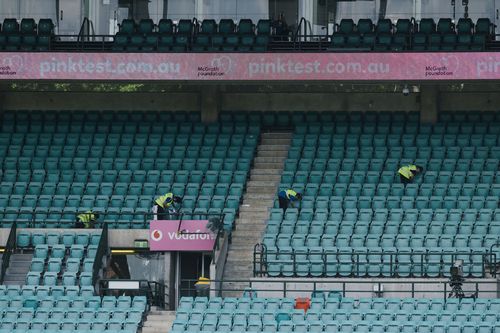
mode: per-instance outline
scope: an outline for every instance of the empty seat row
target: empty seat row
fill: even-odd
[[[140,196],[136,195],[132,196],[115,195],[111,196],[103,195],[86,195],[82,196],[78,195],[40,195],[39,197],[35,195],[28,195],[24,196],[18,195],[3,195],[0,199],[0,204],[5,204],[0,211],[2,213],[6,213],[16,209],[23,212],[37,212],[41,214],[48,212],[43,210],[37,210],[36,205],[39,208],[47,208],[51,207],[58,208],[75,208],[82,207],[93,208],[91,207],[107,209],[108,208],[151,208],[153,198],[148,196]],[[209,208],[210,206],[218,208],[223,208],[225,202],[231,205],[229,208],[234,208],[234,201],[239,202],[242,194],[233,195],[229,193],[222,195],[189,195],[189,193],[181,193],[174,191],[175,195],[186,195],[183,200],[183,208],[190,208],[198,207],[203,208]],[[163,193],[168,193],[168,189]]]
[[[176,183],[140,183],[136,182],[130,183],[123,182],[115,183],[103,183],[99,186],[98,182],[88,182],[87,184],[79,182],[71,183],[61,182],[56,184],[47,182],[42,184],[38,182],[28,183],[19,182],[15,183],[5,182],[1,182],[0,186],[5,186],[0,193],[0,202],[13,201],[19,203],[19,200],[29,200],[29,204],[22,203],[21,206],[27,207],[32,206],[32,202],[37,200],[36,196],[42,195],[47,196],[57,195],[76,196],[99,195],[108,196],[108,200],[112,200],[111,196],[154,196],[158,193],[164,193],[170,190],[180,196],[185,195],[195,196],[202,195],[223,195],[221,196],[234,195],[241,196],[243,192],[243,185],[235,183],[230,184],[226,183],[213,184],[211,183],[205,183],[200,186],[200,183],[189,183],[185,184],[182,178],[179,176]],[[121,197],[121,202],[125,199]],[[16,204],[11,204],[11,206],[16,206]]]
[[[92,296],[93,287],[85,286],[25,286],[21,286],[21,290],[29,290],[34,289],[38,292],[33,295],[23,293],[19,296],[13,295],[0,296],[0,301],[2,305],[2,309],[12,309],[12,311],[17,313],[16,318],[20,316],[22,311],[26,311],[30,312],[34,309],[37,311],[51,311],[55,308],[59,308],[66,312],[70,308],[80,309],[87,308],[95,310],[100,309],[107,309],[111,310],[116,309],[132,309],[144,311],[147,307],[147,298],[144,296],[137,296],[133,297],[127,296],[121,296],[117,297],[113,296]],[[26,301],[35,302],[37,306],[33,306]],[[48,290],[52,291],[50,295],[44,292]],[[66,289],[66,295],[63,293]],[[27,304],[31,306],[22,306]],[[77,294],[80,289],[81,293]]]
[[[389,196],[393,195],[398,196],[475,196],[496,196],[500,195],[500,184],[489,184],[485,183],[473,184],[443,184],[439,183],[433,184],[429,183],[421,184],[409,184],[405,186],[399,183],[394,183],[390,184],[382,183],[377,184],[371,183],[359,184],[361,183],[335,183],[337,184],[309,182],[303,187],[304,179],[298,178],[298,182],[294,183],[301,192],[303,197],[302,207],[309,208],[310,203],[303,204],[306,201],[313,200],[317,197],[342,196],[367,196],[371,197],[378,196]],[[291,184],[290,179],[285,179],[285,184]],[[288,177],[285,174],[281,177]]]
[[[39,299],[49,298],[56,299],[60,297],[67,296],[72,299],[80,297],[87,299],[94,296],[94,286],[88,286],[81,287],[71,286],[56,286],[52,287],[44,286],[29,286],[25,285],[21,286],[17,285],[0,285],[0,297],[2,300],[6,299],[4,296],[11,298],[17,298],[17,296],[30,297],[35,296]],[[8,304],[3,304],[4,306],[8,306]]]
[[[316,234],[296,232],[266,233],[263,239],[263,244],[272,247],[290,247],[295,248],[304,247],[332,247],[336,246],[341,247],[395,247],[399,248],[416,247],[434,247],[487,248],[496,243],[500,238],[494,234],[489,235],[485,233],[471,235],[469,234],[460,234],[456,235],[450,232],[437,237],[436,233],[442,232],[442,227],[437,226],[434,234],[429,232],[414,234],[409,234],[402,232],[394,234],[382,232],[366,233],[360,232],[356,232],[351,235],[347,233],[342,232],[331,234],[326,233]],[[500,222],[494,228],[497,233],[500,229]],[[387,230],[390,232],[398,231],[397,230]]]
[[[460,18],[456,27],[451,18],[440,18],[436,28],[436,24],[432,18],[422,18],[418,24],[412,19],[399,19],[394,27],[390,19],[380,19],[375,26],[371,19],[360,19],[356,25],[352,19],[342,19],[336,28],[331,38],[331,45],[334,50],[359,48],[369,50],[383,51],[388,50],[394,51],[411,50],[473,50],[480,51],[484,49],[486,42],[493,38],[493,25],[488,18],[479,18],[476,27],[470,18]],[[428,40],[433,43],[427,44]]]
[[[379,134],[367,134],[363,133],[347,134],[330,134],[332,133],[316,135],[312,134],[300,135],[294,135],[291,142],[291,147],[314,147],[319,145],[319,147],[355,147],[415,147],[419,148],[428,147],[465,147],[472,146],[476,147],[485,146],[491,147],[500,146],[496,132],[500,129],[497,125],[490,134],[485,134],[486,128],[479,134]]]
[[[38,137],[45,142],[47,137],[52,135],[57,137],[62,134],[70,136],[78,133],[102,135],[106,134],[114,136],[119,135],[133,135],[139,138],[146,134],[154,135],[163,134],[177,134],[181,136],[192,133],[201,136],[206,135],[210,138],[211,136],[220,134],[225,135],[230,135],[234,134],[241,135],[258,135],[260,131],[259,124],[243,122],[218,124],[218,123],[206,125],[198,121],[188,122],[166,121],[168,120],[156,121],[141,120],[135,121],[114,121],[111,123],[100,121],[86,121],[77,119],[67,120],[47,120],[44,124],[41,119],[26,120],[4,120],[2,127],[7,134],[12,134],[17,140],[17,135],[26,134],[26,138],[32,140]],[[143,116],[138,115],[139,119]]]
[[[353,322],[348,320],[346,321],[335,321],[324,323],[320,322],[310,323],[295,323],[284,321],[279,324],[275,322],[267,322],[263,323],[253,322],[236,322],[238,323],[224,322],[219,324],[215,323],[183,322],[174,322],[172,332],[213,332],[218,333],[231,331],[254,332],[310,332],[392,332],[396,333],[401,332],[421,332],[425,333],[436,332],[476,332],[476,326],[481,333],[488,333],[495,332],[500,329],[500,325],[493,323],[494,324],[476,322],[454,323],[452,321],[442,322],[435,322],[431,324],[418,322],[399,321],[389,322]]]
[[[75,227],[76,216],[81,212],[75,207],[68,207],[60,208],[54,207],[37,209],[33,212],[32,208],[27,209],[11,208],[8,207],[2,211],[0,224],[5,228],[9,228],[17,221],[17,227],[24,228],[30,228],[34,226],[44,228],[62,228],[69,229]],[[146,208],[138,207],[134,208],[124,207],[111,207],[105,208],[93,206],[93,212],[100,214],[96,222],[96,227],[101,227],[105,222],[110,228],[129,229],[147,229],[152,218],[151,208],[151,204]],[[220,208],[213,207],[207,208],[184,208],[180,211],[183,219],[205,219],[215,216],[219,217],[224,215],[224,229],[228,231],[232,230],[236,217],[239,201],[235,200],[228,200],[227,203],[230,207]],[[83,211],[87,211],[93,205],[89,204],[89,206],[83,207]]]
[[[73,272],[64,272],[61,277],[61,281],[59,283],[59,274],[56,272],[46,272],[42,274],[39,272],[33,272],[31,271],[27,273],[25,284],[28,285],[38,285],[42,284],[46,286],[54,286],[58,285],[69,286],[75,285],[84,286],[90,286],[94,284],[93,272],[83,272],[79,273]]]
[[[45,158],[49,157],[54,158],[151,158],[252,158],[255,150],[253,146],[248,147],[234,146],[219,146],[215,147],[201,146],[167,146],[163,147],[153,146],[71,146],[50,146],[26,144],[24,145],[13,145],[0,147],[0,151],[7,157],[24,157],[35,158],[33,157]]]
[[[34,115],[28,118],[32,119],[5,119],[10,117],[4,117],[4,120],[1,125],[2,132],[15,135],[20,134],[30,134],[30,136],[35,136],[39,135],[43,138],[47,135],[56,135],[63,134],[72,135],[80,133],[87,135],[102,135],[123,136],[137,135],[139,138],[145,134],[177,134],[181,135],[192,134],[212,136],[217,134],[226,135],[258,135],[260,131],[258,122],[244,123],[241,122],[221,124],[217,123],[206,125],[197,120],[192,121],[188,120],[184,121],[169,120],[165,119],[172,116],[168,113],[162,113],[158,114],[160,120],[119,120],[115,121],[107,120],[87,120],[75,119],[77,116],[72,117],[73,119],[56,119],[56,117],[51,117],[49,112],[49,115]],[[112,113],[106,116],[97,114],[91,117],[114,117]],[[157,118],[156,114],[146,115],[143,117],[148,117]],[[85,117],[85,113],[74,113],[80,117]],[[134,114],[129,117],[136,117],[141,118],[144,116]],[[127,118],[129,114],[125,113],[123,115]]]
[[[421,158],[414,159],[410,158],[404,158],[400,160],[396,158],[386,158],[388,159],[378,158],[373,159],[367,158],[315,158],[302,158],[298,160],[291,158],[285,160],[285,165],[284,170],[293,172],[298,171],[366,171],[391,171],[395,172],[402,166],[412,164],[418,165],[423,168],[424,172],[451,172],[460,171],[464,172],[473,171],[498,171],[499,163],[500,159],[496,158],[457,159],[451,158],[444,159],[438,158],[433,158],[429,159]]]
[[[1,26],[0,41],[0,50],[15,51],[19,50],[28,51],[36,50],[41,51],[46,51],[50,49],[51,44],[54,34],[54,25],[51,19],[40,19],[38,24],[38,26],[33,18],[23,18],[20,23],[14,18],[5,18]]]
[[[438,221],[431,220],[433,215],[418,220],[405,217],[398,220],[389,220],[383,216],[377,220],[371,216],[360,216],[358,221],[354,216],[354,220],[345,218],[340,220],[335,220],[336,214],[334,213],[321,215],[317,212],[312,220],[303,215],[285,220],[283,222],[274,220],[268,221],[264,240],[268,237],[275,237],[280,234],[293,234],[297,235],[291,239],[285,239],[285,242],[293,241],[296,236],[298,241],[301,242],[315,240],[320,236],[327,237],[335,237],[335,235],[352,235],[362,239],[366,236],[370,237],[379,243],[375,236],[397,234],[403,237],[412,234],[414,238],[430,235],[433,237],[440,237],[435,234],[443,234],[442,238],[452,236],[463,238],[472,235],[471,242],[474,238],[474,243],[480,246],[482,237],[488,233],[489,229],[493,234],[499,231],[500,221],[487,221],[475,220],[468,220],[463,217],[461,222],[459,217],[449,221],[437,220]]]
[[[187,19],[181,19],[176,25],[171,19],[161,19],[156,26],[151,19],[142,19],[138,25],[132,20],[127,19],[122,22],[119,31],[114,38],[113,51],[155,51],[166,52],[171,51],[184,52],[188,50],[199,51],[232,51],[236,50],[247,51],[254,49],[258,51],[265,51],[270,40],[271,24],[270,20],[259,20],[256,27],[250,19],[241,19],[237,26],[232,19],[222,19],[218,25],[214,19],[204,19],[200,26],[198,22]]]
[[[300,204],[302,209],[308,209],[307,214],[311,216],[311,220],[314,213],[314,209],[349,209],[353,208],[362,209],[378,209],[382,208],[393,209],[425,209],[429,208],[434,209],[484,209],[494,209],[498,207],[499,199],[497,196],[419,196],[376,196],[372,197],[368,196],[334,196],[330,197],[318,197],[314,200],[309,201],[309,206],[305,207],[303,205],[305,201]],[[276,209],[280,206],[276,199],[274,206]]]
[[[148,196],[152,197],[159,193],[167,193],[169,190],[179,196],[187,195],[190,196],[210,196],[214,195],[223,196],[233,195],[234,196],[242,196],[243,190],[243,185],[235,183],[231,184],[223,183],[216,184],[204,183],[201,187],[199,183],[157,183],[127,183],[123,182],[115,183],[103,183],[99,184],[94,182],[84,183],[69,183],[61,182],[56,185],[55,183],[46,183],[42,184],[37,182],[29,183],[17,183],[1,182],[0,186],[5,186],[0,193],[0,203],[7,207],[7,203],[11,206],[30,207],[34,205],[39,199],[48,200],[48,197],[61,195],[68,196],[68,200],[77,203],[72,205],[76,207],[84,195],[88,201],[90,196],[94,196],[98,195],[99,199],[114,203],[119,208],[125,200],[129,201],[129,204],[135,207],[140,196]],[[107,202],[103,204],[107,207]]]
[[[309,173],[309,171],[299,171],[293,175],[299,177],[300,182],[293,182],[300,192],[309,184],[343,184],[394,184],[392,183],[400,184],[400,178],[396,169],[392,171],[335,171],[340,165],[336,163],[332,163],[327,165],[326,171],[314,170]],[[498,184],[500,181],[500,172],[488,171],[457,171],[453,172],[447,171],[426,171],[416,177],[413,183],[425,185],[440,184],[444,185],[451,184]],[[282,182],[279,188],[289,187],[292,183],[289,178],[285,179],[289,182]],[[318,165],[314,164],[312,168],[323,168],[318,162]],[[285,173],[286,177],[291,177],[291,173]],[[331,172],[328,168],[334,169]]]
[[[58,170],[132,170],[130,171],[141,170],[147,171],[154,170],[183,170],[188,171],[195,170],[206,171],[210,170],[215,171],[249,171],[251,164],[251,158],[212,158],[214,159],[202,158],[198,159],[194,158],[185,159],[179,158],[128,158],[130,159],[122,158],[67,158],[63,157],[59,158],[52,157],[42,158],[36,158],[22,157],[18,158],[10,157],[5,157],[2,164],[4,170],[28,170],[37,169]]]
[[[498,299],[479,299],[474,300],[464,299],[421,299],[365,298],[357,299],[332,297],[325,300],[315,297],[311,298],[311,308],[306,312],[300,309],[280,309],[280,299],[250,298],[242,297],[228,304],[218,298],[209,302],[199,302],[197,297],[192,303],[182,302],[183,308],[178,309],[172,328],[172,332],[194,332],[205,331],[221,332],[233,330],[255,332],[335,332],[339,331],[358,332],[474,332],[495,332],[499,320],[497,312],[499,305]]]
[[[500,158],[500,148],[496,146],[494,147],[474,147],[470,146],[464,147],[391,147],[345,147],[315,147],[293,147],[288,150],[288,159],[295,159],[297,160],[306,159],[368,159],[444,159],[467,160],[495,158]]]
[[[421,124],[418,120],[418,115],[416,120],[393,120],[389,119],[379,120],[364,120],[345,121],[347,120],[314,122],[300,121],[295,124],[294,137],[300,138],[306,136],[312,137],[317,136],[324,137],[329,136],[356,135],[366,137],[372,136],[377,138],[386,136],[391,139],[399,135],[409,138],[413,137],[418,138],[428,136],[436,137],[440,135],[454,135],[457,139],[461,139],[466,136],[496,134],[500,123],[493,112],[492,114],[493,118],[487,121],[455,122],[438,122],[434,124]],[[377,115],[371,115],[373,118]]]
[[[66,247],[70,247],[74,245],[86,246],[89,245],[98,245],[100,240],[101,235],[97,233],[80,232],[76,233],[68,232],[61,233],[49,232],[47,233],[39,232],[19,231],[17,235],[17,240],[16,245],[19,247],[30,247],[45,244],[49,246],[62,245]]]
[[[33,133],[29,130],[24,133],[11,133],[3,129],[0,138],[0,142],[2,146],[12,145],[63,146],[101,146],[105,147],[110,146],[135,146],[139,147],[152,146],[165,146],[169,147],[176,146],[180,149],[189,145],[194,146],[251,146],[255,146],[258,135],[252,134],[198,134],[189,132],[182,134],[165,132],[151,134],[147,133],[130,134],[100,133],[86,133],[76,130],[76,133],[43,133],[39,134]]]
[[[326,298],[323,290],[317,290],[312,294],[309,311],[305,312],[300,309],[294,309],[296,300],[292,298],[283,298],[241,297],[237,298],[231,297],[212,297],[208,299],[204,297],[181,297],[177,312],[181,319],[190,319],[192,313],[198,313],[197,319],[202,319],[209,315],[215,315],[218,320],[221,315],[228,316],[222,319],[231,319],[235,313],[245,313],[247,319],[250,314],[256,314],[263,319],[276,319],[276,314],[288,312],[291,320],[296,316],[302,319],[307,317],[310,310],[313,314],[325,313],[333,317],[336,312],[345,312],[375,310],[380,313],[387,309],[393,312],[406,311],[407,315],[416,311],[433,311],[437,314],[443,311],[455,311],[459,310],[471,312],[475,310],[484,312],[496,312],[500,306],[500,300],[496,298],[478,298],[472,299],[460,298],[387,298],[383,297],[375,298],[360,298],[342,297],[341,292],[336,290],[328,291]],[[262,318],[265,313],[268,318]]]
[[[5,194],[9,193],[20,194],[26,189],[25,193],[30,194],[45,194],[41,191],[50,191],[46,194],[55,194],[59,183],[68,183],[72,186],[76,183],[84,184],[88,182],[93,183],[108,183],[112,184],[123,183],[143,183],[143,189],[145,189],[159,183],[172,184],[176,183],[183,184],[191,183],[196,184],[230,184],[245,184],[247,176],[247,171],[221,171],[209,170],[205,171],[197,170],[180,170],[176,171],[163,169],[161,170],[108,170],[73,170],[35,169],[17,170],[11,169],[9,170],[0,170],[0,177],[2,181],[2,186],[0,186],[0,193]]]

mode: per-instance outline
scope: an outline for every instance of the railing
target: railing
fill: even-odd
[[[2,258],[2,263],[0,275],[0,284],[3,284],[6,272],[9,266],[11,254],[13,253],[16,247],[17,235],[17,226],[16,222],[14,222],[11,227]]]
[[[265,279],[243,280],[223,280],[227,284],[217,283],[211,283],[210,292],[218,296],[223,297],[228,294],[241,293],[248,290],[256,292],[258,297],[310,297],[313,292],[333,291],[341,293],[343,297],[353,297],[357,298],[368,297],[388,297],[437,298],[456,298],[448,279],[432,279],[405,280],[390,278],[369,280],[365,279],[311,279],[297,278],[295,279]],[[466,297],[497,298],[497,281],[492,279],[488,280],[466,280],[460,283]],[[181,280],[181,284],[188,287],[179,289],[183,296],[197,296],[196,290],[192,287],[197,280]],[[214,280],[210,282],[220,282]]]
[[[102,231],[97,250],[96,252],[96,256],[94,260],[92,275],[92,282],[93,286],[95,286],[99,277],[99,272],[103,266],[103,262],[108,253],[108,226],[104,224]]]
[[[307,20],[303,17],[301,17],[297,26],[297,28],[293,36],[293,41],[296,42],[299,36],[300,37],[304,37],[304,40],[307,40],[307,35],[308,37],[307,30]],[[301,34],[301,29],[303,26],[303,34]]]
[[[93,22],[88,19],[86,16],[83,20],[78,36],[78,41],[89,41],[89,37],[92,37],[92,40],[94,40],[93,36],[95,35],[94,26],[93,27]],[[90,34],[90,30],[92,30],[92,34]]]
[[[267,247],[264,243],[259,243],[254,246],[253,259],[253,275],[256,276],[263,276],[267,263],[266,260],[267,251]]]
[[[120,295],[125,294],[129,294],[132,296],[146,296],[148,301],[148,305],[159,307],[163,309],[171,310],[168,300],[169,299],[168,288],[161,282],[142,280],[113,279],[112,279],[100,279],[100,293],[102,296],[111,295],[115,292],[119,292]],[[139,288],[113,288],[109,287],[110,282],[116,282],[118,283],[123,282],[124,284],[137,283]]]
[[[53,50],[57,44],[62,45],[66,44],[68,46],[65,48],[61,48],[62,51],[82,51],[90,49],[93,51],[101,51],[110,52],[112,43],[114,39],[114,35],[97,35],[93,34],[88,36],[72,35],[56,35],[51,43],[50,49]]]
[[[62,219],[62,223],[69,226],[73,222],[72,228],[76,222],[77,215],[85,213],[89,210],[76,211],[72,212],[56,211],[45,212],[27,211],[21,209],[11,210],[10,209],[6,212],[24,216],[21,218],[17,218],[18,227],[27,228],[46,227],[52,223],[57,224]],[[94,228],[103,228],[110,225],[117,224],[121,226],[126,226],[131,229],[135,229],[139,226],[145,229],[149,229],[149,222],[154,219],[154,213],[150,212],[128,212],[124,213],[116,212],[101,212],[97,207],[92,211],[100,216],[94,224]],[[225,214],[205,213],[193,213],[195,212],[185,213],[181,212],[173,214],[166,213],[169,220],[208,220],[213,217],[221,218],[221,223],[224,223]],[[52,217],[48,217],[48,215],[61,217],[61,219],[56,219]],[[123,216],[129,216],[125,220]],[[141,217],[136,220],[135,217]],[[128,219],[132,216],[132,220]],[[113,219],[108,218],[113,216]],[[71,218],[66,217],[71,216]]]
[[[423,251],[407,250],[394,251],[380,250],[358,251],[354,249],[350,251],[335,250],[337,251],[324,250],[306,253],[301,251],[276,251],[270,252],[264,244],[257,244],[254,248],[253,258],[254,276],[308,276],[307,272],[297,269],[298,265],[312,263],[320,265],[321,269],[315,270],[311,275],[318,277],[332,277],[336,276],[345,277],[376,277],[380,276],[393,277],[448,277],[446,273],[457,259],[463,260],[465,265],[472,268],[468,276],[479,277],[485,277],[487,272],[495,278],[497,274],[496,269],[497,258],[495,253],[491,251],[437,251],[427,250]],[[278,271],[270,270],[270,264],[285,265],[286,269]],[[373,268],[378,266],[378,270],[370,271],[370,264]],[[426,267],[434,268],[431,272],[427,272]],[[444,256],[446,260],[440,258]]]

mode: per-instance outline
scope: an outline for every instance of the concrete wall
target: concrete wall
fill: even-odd
[[[195,93],[99,93],[73,92],[17,92],[4,94],[3,105],[3,109],[8,110],[125,110],[129,111],[136,110],[143,110],[186,111],[197,111],[200,109],[199,96]]]
[[[203,86],[189,85],[171,85],[157,92],[115,92],[105,93],[77,91],[61,92],[48,91],[40,92],[22,91],[10,92],[6,91],[0,92],[0,109],[11,110],[151,110],[178,111],[202,111],[207,113],[205,119],[213,121],[215,111],[221,111],[416,111],[427,110],[434,104],[433,111],[466,110],[497,111],[500,103],[500,87],[484,89],[480,86],[465,90],[435,85],[421,86],[419,92],[412,93],[408,96],[403,96],[399,87],[385,87],[383,91],[377,91],[376,87],[331,85],[276,85],[272,86],[235,84],[233,85],[207,85]]]

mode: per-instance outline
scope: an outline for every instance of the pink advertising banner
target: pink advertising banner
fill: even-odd
[[[212,251],[215,243],[216,236],[211,231],[207,229],[208,220],[154,220],[150,222],[150,241],[149,243],[151,251]]]
[[[214,81],[237,80],[246,81],[291,80],[357,80],[500,80],[500,52],[414,53],[375,53],[370,53],[0,53],[0,80],[199,80]]]

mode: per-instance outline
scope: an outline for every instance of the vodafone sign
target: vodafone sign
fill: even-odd
[[[150,222],[149,242],[151,251],[209,251],[213,250],[216,238],[216,235],[206,228],[209,220],[155,220]]]

